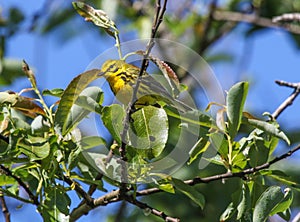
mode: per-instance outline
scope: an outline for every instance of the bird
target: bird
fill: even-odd
[[[134,86],[136,85],[138,77],[140,72],[140,68],[134,65],[127,63],[123,60],[108,60],[103,63],[99,76],[103,76],[108,82],[111,89],[113,93],[120,102],[126,105],[128,105],[132,98]],[[164,105],[170,106],[181,112],[185,112],[193,109],[186,104],[176,98],[169,93],[167,89],[148,73],[144,72],[140,77],[140,83],[138,87],[134,103],[134,107],[138,109],[144,106],[166,106]]]

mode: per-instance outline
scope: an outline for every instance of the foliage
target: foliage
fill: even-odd
[[[31,68],[23,60],[21,72],[20,64],[9,65],[11,61],[4,56],[4,42],[17,32],[24,16],[18,9],[12,8],[8,18],[1,23],[7,34],[2,38],[1,59],[1,84],[9,84],[24,72],[32,86],[20,93],[10,91],[0,92],[0,126],[1,131],[0,150],[0,174],[1,194],[14,198],[21,202],[35,205],[42,218],[46,221],[61,221],[68,217],[72,222],[97,207],[104,207],[109,203],[123,201],[137,206],[129,215],[122,215],[124,219],[150,221],[157,219],[155,216],[170,220],[177,217],[185,221],[197,221],[201,218],[206,221],[267,221],[268,217],[277,214],[286,221],[290,220],[293,196],[298,194],[299,184],[279,169],[268,168],[291,154],[287,154],[274,159],[273,155],[281,140],[290,146],[290,140],[280,128],[274,117],[267,112],[263,118],[255,117],[244,109],[250,84],[245,81],[236,83],[227,92],[225,105],[218,104],[219,109],[215,117],[208,112],[214,101],[209,104],[206,111],[194,109],[182,114],[166,104],[159,106],[145,106],[136,110],[117,104],[103,105],[103,97],[107,94],[99,87],[89,85],[100,76],[101,70],[95,69],[87,71],[76,76],[65,89],[39,90],[39,85]],[[202,37],[201,41],[195,41],[190,44],[202,53],[223,34],[226,23],[222,21],[210,21],[211,16],[192,12],[182,17],[178,26],[170,14],[166,15],[165,29],[176,36],[187,33],[185,27],[191,27],[194,34]],[[103,11],[98,11],[83,2],[73,2],[74,7],[79,14],[115,39],[120,59],[126,59],[129,55],[122,56],[119,34],[121,34],[114,21]],[[176,149],[176,144],[183,146],[192,143],[188,151],[188,158],[181,169],[175,175],[157,171],[155,161],[177,161],[166,157]],[[80,129],[79,124],[92,113],[101,119],[113,142],[99,136],[90,136]],[[149,17],[148,11],[135,5],[133,1],[121,1],[126,10],[115,8],[118,16],[126,18],[134,25]],[[269,1],[254,1],[253,4],[263,16],[272,18],[274,11],[285,12],[291,7],[295,10],[299,5],[295,4],[277,7]],[[49,22],[43,29],[45,33],[62,24],[72,17],[76,10],[60,9],[69,12],[66,17],[50,15]],[[149,57],[157,66],[172,89],[174,81],[173,70],[162,61],[153,57]],[[83,201],[77,208],[69,209],[74,200],[69,195],[74,190]],[[230,1],[225,7],[229,10],[239,10],[241,1]],[[201,172],[196,165],[204,160],[211,164]],[[46,96],[58,97],[58,101],[48,105],[45,101]],[[104,192],[102,197],[91,198],[94,189]],[[213,156],[204,156],[209,149],[216,150]],[[248,30],[248,35],[253,34],[258,27],[254,26]],[[35,96],[29,97],[23,96],[28,91],[33,92]],[[109,185],[113,191],[108,191],[103,185]],[[86,185],[91,186],[89,191],[82,189]],[[144,55],[143,52],[131,52],[136,55]],[[209,22],[209,29],[203,26]],[[186,78],[183,73],[179,78]],[[225,58],[214,55],[214,58]],[[138,20],[133,19],[139,14]],[[235,25],[226,31],[231,31]],[[140,34],[147,31],[142,29]]]

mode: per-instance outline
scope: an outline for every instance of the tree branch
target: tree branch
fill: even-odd
[[[252,15],[235,12],[227,11],[215,11],[213,14],[213,18],[216,20],[230,21],[235,22],[245,22],[264,27],[271,28],[280,28],[292,33],[296,34],[300,34],[300,27],[296,25],[290,24],[282,24],[274,23],[271,19],[260,17],[255,16],[257,15]]]
[[[142,62],[140,70],[135,86],[133,86],[133,94],[131,100],[128,105],[126,112],[126,115],[124,121],[124,127],[122,132],[121,137],[122,142],[119,150],[121,157],[121,162],[120,160],[121,168],[121,194],[127,192],[126,183],[128,182],[127,179],[127,171],[125,162],[126,160],[126,136],[129,129],[129,121],[131,117],[131,114],[134,109],[134,104],[136,100],[138,89],[141,83],[141,77],[147,69],[149,62],[148,58],[151,51],[154,45],[154,39],[158,30],[159,27],[163,19],[164,14],[166,10],[167,0],[164,0],[164,4],[161,8],[161,1],[157,0],[156,14],[154,20],[152,28],[151,36],[146,48],[144,56]]]
[[[147,212],[148,211],[152,214],[161,218],[165,220],[164,221],[174,222],[178,222],[181,221],[177,218],[174,218],[169,216],[162,211],[160,211],[150,206],[145,203],[139,201],[132,196],[127,196],[125,200],[132,204],[138,207]]]
[[[11,177],[16,180],[21,187],[25,190],[29,197],[32,201],[32,203],[36,205],[37,207],[40,204],[37,197],[33,194],[29,188],[29,186],[23,182],[21,178],[13,174],[9,169],[2,165],[0,165],[0,168],[6,175]]]
[[[71,212],[70,217],[70,222],[75,221],[81,217],[83,215],[85,215],[89,213],[89,211],[99,206],[105,206],[110,203],[119,201],[121,200],[120,195],[120,189],[112,191],[111,192],[104,195],[98,198],[93,200],[93,204],[91,205],[89,205],[85,203],[81,205],[80,205]]]
[[[275,82],[279,85],[282,86],[291,87],[289,88],[294,88],[294,92],[276,109],[273,113],[272,116],[276,119],[287,107],[292,105],[293,103],[293,102],[299,94],[300,92],[300,83],[291,83],[283,81],[276,80]]]
[[[185,183],[192,186],[198,184],[209,183],[213,181],[221,180],[236,177],[243,178],[247,175],[269,168],[272,165],[290,156],[294,153],[300,150],[300,144],[291,150],[278,157],[277,157],[270,161],[266,163],[256,167],[247,169],[240,172],[236,172],[236,173],[229,172],[208,177],[203,178],[197,177],[193,179],[184,181],[184,183]],[[158,188],[152,188],[148,189],[142,190],[136,193],[136,196],[144,196],[156,193],[162,192],[163,191]]]
[[[273,17],[272,22],[277,23],[277,22],[288,21],[300,21],[300,13],[288,13],[284,14],[281,14],[283,15]]]
[[[243,179],[247,175],[255,173],[268,168],[272,165],[290,156],[294,153],[300,150],[300,143],[298,146],[280,156],[275,158],[268,162],[259,166],[247,169],[240,172],[235,173],[229,172],[208,177],[203,178],[197,177],[190,180],[183,181],[188,185],[193,186],[197,184],[209,183],[213,181],[239,177]],[[105,206],[110,203],[117,202],[122,200],[133,201],[127,196],[121,196],[121,190],[115,190],[105,195],[93,200],[93,204],[92,206],[85,203],[79,206],[78,208],[74,209],[70,215],[70,221],[74,221],[81,217],[82,215],[87,214],[90,210],[95,208],[99,206]],[[150,195],[164,191],[157,188],[151,188],[143,190],[136,192],[136,196],[145,196]],[[159,212],[161,211],[155,211],[156,213]]]
[[[7,206],[5,199],[3,195],[3,193],[4,192],[0,191],[0,200],[2,211],[3,215],[4,213],[5,222],[9,222],[11,221],[10,218],[10,213]]]
[[[93,207],[94,201],[93,203],[93,198],[81,188],[79,184],[75,181],[74,181],[70,178],[64,175],[63,176],[63,181],[65,181],[70,187],[74,187],[74,190],[78,193],[79,193],[82,198],[84,198],[84,199],[89,206]]]

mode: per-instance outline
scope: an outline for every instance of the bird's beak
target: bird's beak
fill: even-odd
[[[106,72],[102,72],[102,71],[97,75],[100,77],[104,76]]]

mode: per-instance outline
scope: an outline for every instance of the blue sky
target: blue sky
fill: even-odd
[[[224,90],[228,90],[236,81],[246,80],[250,81],[249,97],[246,102],[246,108],[250,111],[260,114],[266,111],[272,113],[279,105],[293,90],[278,86],[273,82],[276,80],[282,80],[294,82],[299,81],[300,60],[300,51],[295,46],[286,33],[280,30],[270,30],[259,34],[249,42],[244,40],[238,33],[234,33],[226,37],[216,44],[214,51],[222,51],[229,52],[238,57],[233,64],[213,64],[212,67]],[[29,65],[35,68],[37,79],[41,88],[65,88],[70,81],[77,75],[85,70],[88,65],[93,59],[107,48],[110,48],[115,43],[111,40],[101,40],[95,32],[85,32],[81,35],[63,43],[57,40],[58,32],[54,32],[49,35],[45,36],[25,32],[12,38],[7,47],[7,57],[18,59],[25,59]],[[298,98],[291,108],[290,107],[280,116],[278,120],[284,130],[292,129],[300,129],[299,123],[300,118],[299,114],[300,102]],[[6,1],[0,0],[0,6],[6,7],[10,5],[17,5],[30,15],[41,7],[44,1],[28,0],[24,3],[19,3],[23,1],[14,0]],[[40,216],[37,213],[29,214],[35,210],[29,206],[26,206],[17,213],[12,213],[13,221],[29,221],[40,220]],[[25,78],[15,83],[13,87],[17,91],[30,85]],[[73,29],[77,28],[75,24],[70,24]],[[87,221],[86,216],[80,221]],[[25,218],[24,211],[29,212]]]

